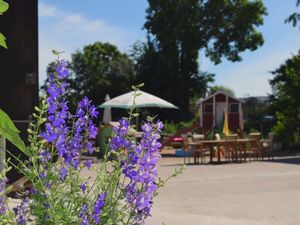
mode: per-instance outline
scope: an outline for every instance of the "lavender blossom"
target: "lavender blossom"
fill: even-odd
[[[151,216],[150,212],[152,207],[154,194],[157,188],[156,182],[157,176],[157,172],[156,165],[160,157],[159,148],[161,148],[161,143],[157,140],[161,139],[159,133],[163,127],[162,122],[158,121],[156,124],[146,123],[142,126],[143,135],[139,143],[135,145],[125,138],[128,132],[129,123],[126,119],[122,118],[119,127],[114,128],[115,136],[111,141],[111,146],[113,150],[118,151],[118,149],[125,149],[127,154],[121,156],[121,163],[123,174],[131,180],[125,188],[126,192],[126,201],[130,203],[132,209],[135,213],[134,220],[135,224],[144,224],[146,217]]]
[[[5,188],[6,186],[6,182],[9,180],[6,178],[1,178],[0,176],[0,218],[3,215],[5,215],[7,211],[6,200],[6,192]]]
[[[102,213],[102,209],[104,205],[105,201],[106,195],[105,193],[100,193],[102,194],[99,194],[94,204],[93,211],[93,216],[92,216],[94,221],[95,221],[96,224],[101,224],[101,218],[100,218]]]
[[[64,96],[66,89],[69,85],[64,79],[69,75],[68,65],[66,61],[59,61],[56,69],[56,73],[49,75],[49,82],[47,86],[47,96],[46,101],[48,106],[47,111],[47,117],[48,121],[45,125],[45,131],[41,133],[41,137],[47,140],[47,142],[55,146],[56,147],[58,156],[62,158],[65,165],[60,171],[60,179],[64,180],[67,175],[67,167],[72,166],[76,171],[80,169],[79,164],[80,166],[79,156],[84,148],[88,150],[91,154],[93,151],[93,141],[90,139],[95,139],[98,131],[96,127],[90,119],[98,116],[95,105],[91,105],[90,100],[86,97],[79,101],[75,116],[71,115],[68,109],[67,103]],[[40,162],[45,164],[49,162],[51,158],[51,154],[44,149],[43,148],[39,154],[40,158]],[[74,127],[69,127],[70,122],[74,122]]]
[[[28,215],[30,209],[29,206],[30,206],[28,198],[24,198],[19,206],[13,208],[13,209],[15,216],[15,221],[18,225],[22,225],[26,224],[27,220],[26,219]]]

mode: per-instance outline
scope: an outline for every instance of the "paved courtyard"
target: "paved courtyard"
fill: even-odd
[[[184,174],[171,180],[166,186],[161,189],[159,195],[155,200],[153,211],[153,217],[149,219],[147,224],[154,225],[161,225],[163,221],[167,225],[300,225],[300,157],[292,157],[290,158],[280,158],[273,161],[257,162],[252,162],[236,164],[208,165],[189,165],[184,172]],[[160,162],[159,172],[161,177],[166,177],[184,161],[180,158],[163,158]]]
[[[152,216],[145,224],[152,225],[173,225],[300,225],[300,157],[286,157],[284,158],[278,158],[273,161],[222,164],[220,165],[188,165],[183,174],[169,181],[166,186],[161,188],[159,194],[156,198],[152,212]],[[183,158],[161,158],[159,168],[159,174],[163,179],[169,176],[175,168],[179,168],[183,161]],[[85,169],[83,173],[86,176],[90,176],[95,177],[95,171]],[[13,207],[20,202],[16,199],[11,199],[10,203]]]

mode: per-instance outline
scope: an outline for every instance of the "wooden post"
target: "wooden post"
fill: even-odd
[[[243,103],[239,102],[239,125],[242,133],[244,129],[243,111],[242,108],[242,104]]]
[[[202,129],[203,125],[203,103],[201,103],[200,106],[199,110],[200,122],[200,126]]]
[[[216,124],[216,120],[215,122],[216,118],[215,119],[216,115],[216,97],[214,94],[213,99],[213,128],[212,126],[213,132]]]
[[[225,109],[228,116],[229,110],[229,104],[228,95],[226,95],[226,102]]]
[[[3,171],[5,169],[5,165],[6,151],[6,142],[5,138],[0,135],[0,171]]]

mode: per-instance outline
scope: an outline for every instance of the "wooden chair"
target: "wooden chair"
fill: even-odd
[[[261,134],[259,133],[250,133],[248,137],[250,140],[250,155],[251,155],[258,160],[261,157],[263,161],[263,149],[262,144],[260,140],[261,138]]]
[[[262,139],[260,140],[262,145],[262,147],[264,151],[267,155],[269,160],[271,159],[273,160],[273,134],[274,133],[270,132],[268,134],[268,139]]]
[[[205,147],[203,144],[197,144],[195,148],[193,154],[194,158],[194,162],[195,164],[200,163],[200,159],[201,159],[201,163],[204,163],[205,161],[206,154],[207,152],[210,153],[210,149]],[[194,134],[192,137],[194,142],[195,142],[199,141],[204,140],[205,136],[201,134]]]
[[[202,134],[193,134],[192,137],[192,139],[194,142],[204,140],[205,138],[206,137]]]
[[[225,159],[235,161],[239,160],[238,159],[238,146],[237,142],[238,136],[237,134],[232,134],[234,135],[226,135],[225,138],[226,141],[225,146]]]
[[[219,146],[219,151],[222,151],[220,152],[221,156],[224,156],[225,154],[225,147],[226,146],[223,145]],[[220,141],[221,139],[220,135],[221,134],[217,133],[215,135],[215,140],[216,140]],[[214,149],[216,152],[218,150],[215,146]]]
[[[188,163],[190,163],[190,154],[191,148],[190,150],[190,145],[189,145],[191,141],[190,140],[188,137],[183,135],[182,137],[183,137],[182,147],[184,155],[184,164],[186,164],[186,158],[188,159]]]

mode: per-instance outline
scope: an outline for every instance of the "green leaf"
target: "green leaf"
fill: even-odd
[[[52,50],[52,53],[57,56],[58,56],[63,53],[66,51],[59,51],[61,52],[54,50]]]
[[[0,0],[0,15],[1,15],[8,10],[9,6],[10,5],[2,0]]]
[[[0,46],[1,46],[7,49],[6,40],[6,39],[2,33],[0,33]]]
[[[30,154],[25,144],[21,138],[20,139],[19,132],[21,132],[17,129],[12,121],[6,113],[0,109],[0,135],[1,135],[19,149],[25,154],[28,156],[30,156]]]

